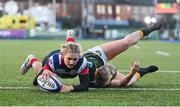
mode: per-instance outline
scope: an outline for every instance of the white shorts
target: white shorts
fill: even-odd
[[[84,53],[88,52],[92,52],[96,54],[100,57],[101,57],[101,58],[104,62],[105,64],[107,62],[107,58],[104,52],[101,47],[97,46],[96,47],[89,49]]]

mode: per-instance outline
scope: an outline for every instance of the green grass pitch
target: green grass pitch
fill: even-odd
[[[180,106],[180,43],[173,43],[154,41],[141,41],[136,45],[131,47],[126,51],[118,56],[110,62],[121,71],[128,70],[131,63],[136,60],[140,61],[141,66],[147,66],[151,64],[157,65],[160,69],[155,73],[146,75],[142,78],[138,80],[134,86],[123,88],[119,88],[124,90],[103,89],[91,90],[91,89],[87,92],[56,93],[47,93],[37,89],[33,88],[32,81],[35,74],[33,71],[28,72],[28,74],[24,76],[20,75],[19,69],[21,64],[25,59],[28,54],[33,54],[41,61],[46,54],[52,50],[59,48],[60,44],[64,43],[64,40],[60,41],[61,40],[0,40],[0,106]],[[84,51],[87,49],[102,43],[107,42],[102,40],[77,40],[82,46]],[[71,84],[78,84],[78,78],[74,79],[61,79],[62,83]],[[23,87],[20,89],[21,88],[6,89],[5,87]],[[24,87],[31,87],[25,89]]]

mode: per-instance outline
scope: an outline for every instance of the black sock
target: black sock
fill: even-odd
[[[162,25],[161,26],[161,22],[156,22],[158,23],[155,23],[145,28],[141,29],[142,33],[143,31],[144,36],[147,36],[152,32],[160,29]]]
[[[154,72],[158,70],[158,67],[153,65],[150,66],[145,68],[140,68],[138,69],[138,73],[139,73],[141,77],[146,74],[149,73],[150,73]]]

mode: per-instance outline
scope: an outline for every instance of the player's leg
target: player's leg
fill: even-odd
[[[160,29],[161,25],[162,26],[161,22],[157,22],[159,23],[156,23],[143,29],[137,31],[129,34],[122,39],[118,40],[117,40],[110,42],[99,45],[99,46],[104,52],[107,58],[107,60],[111,60],[113,58],[117,55],[123,52],[131,46],[135,44],[142,38],[145,36],[149,36],[147,35],[154,31]]]
[[[29,56],[28,54],[28,56],[21,66],[20,70],[22,75],[24,75],[28,72],[30,68],[34,68],[33,69],[37,74],[42,70],[42,66],[44,66],[47,62],[49,58],[52,54],[58,53],[61,51],[59,50],[55,50],[49,53],[49,54],[45,56],[42,62],[42,65],[35,56],[30,54]]]
[[[35,59],[35,56],[30,54],[29,56],[28,54],[28,56],[21,66],[20,71],[22,75],[24,75],[28,72],[31,67],[32,69],[33,67],[34,71],[39,72],[42,68],[40,61],[39,63],[36,57]]]
[[[138,68],[138,70],[136,71],[138,71],[129,82],[127,85],[130,86],[128,85],[133,85],[138,79],[142,77],[146,74],[154,72],[158,70],[158,67],[153,65],[143,68]]]

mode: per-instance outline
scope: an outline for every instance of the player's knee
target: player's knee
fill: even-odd
[[[129,40],[129,39],[125,37],[123,40],[124,48],[125,46],[128,47],[131,45],[131,40]]]

